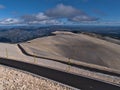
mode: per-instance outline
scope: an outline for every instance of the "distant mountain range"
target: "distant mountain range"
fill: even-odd
[[[106,36],[111,37],[116,39],[120,39],[120,27],[106,26],[69,26],[65,25],[67,26],[61,26],[55,25],[53,26],[0,26],[0,42],[15,43],[23,42],[33,39],[40,37],[52,35],[51,32],[58,31],[70,31],[75,33],[88,32],[99,34],[102,36]]]

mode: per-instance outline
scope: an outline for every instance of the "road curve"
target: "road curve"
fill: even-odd
[[[47,78],[63,83],[74,87],[78,88],[82,90],[120,90],[120,87],[106,83],[91,79],[85,77],[72,74],[65,72],[59,71],[52,69],[36,65],[32,64],[19,61],[17,61],[9,59],[0,58],[0,64],[8,66],[19,69],[33,73]]]
[[[70,63],[60,60],[62,61],[58,60],[49,58],[43,57],[32,55],[28,53],[24,50],[20,44],[17,44],[18,48],[22,51],[21,52],[27,56],[39,58],[44,59],[55,61],[68,65],[74,66],[75,67],[82,68],[86,70],[97,72],[110,75],[115,76],[116,76],[120,77],[120,73],[107,70],[101,69],[103,70],[100,69],[87,66],[75,64],[76,63]]]

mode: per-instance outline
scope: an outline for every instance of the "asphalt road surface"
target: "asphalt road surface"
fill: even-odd
[[[91,79],[85,77],[72,74],[65,72],[60,71],[51,69],[49,68],[40,66],[27,63],[13,60],[1,58],[0,60],[0,64],[8,66],[22,70],[33,73],[34,74],[35,74],[51,79],[62,83],[65,84],[72,86],[76,88],[78,88],[82,90],[120,90],[120,87],[106,83],[99,81]]]

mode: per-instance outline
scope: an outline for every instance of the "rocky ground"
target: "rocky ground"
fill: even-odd
[[[29,73],[24,73],[15,69],[10,68],[6,67],[0,65],[0,90],[73,90],[73,89],[69,87],[59,83],[46,79],[42,77],[38,77],[40,78],[33,76],[35,75],[27,74]]]

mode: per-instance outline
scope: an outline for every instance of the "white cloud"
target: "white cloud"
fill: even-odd
[[[40,12],[40,13],[32,15],[25,15],[20,18],[22,19],[24,23],[29,24],[61,24],[63,23],[58,20],[50,17],[49,17],[42,12]]]
[[[16,24],[20,23],[20,20],[13,18],[6,18],[8,19],[4,19],[0,21],[0,24],[5,24],[3,25],[8,24]]]
[[[62,4],[58,4],[57,6],[53,8],[46,11],[45,10],[45,15],[49,16],[47,17],[60,18],[67,18],[69,20],[78,22],[85,21],[94,21],[98,20],[98,18],[92,17],[87,14],[85,14],[87,13],[83,11],[78,9],[71,6],[66,5]]]
[[[45,13],[40,13],[42,12],[39,13],[35,15],[27,15],[23,16],[19,19],[15,18],[7,18],[0,21],[0,24],[3,25],[8,25],[17,24],[15,25],[20,24],[54,24],[54,25],[58,24],[62,24],[62,22],[60,22],[60,21],[56,19],[52,19],[48,17],[45,15],[43,14]]]
[[[58,4],[57,6],[53,8],[46,11],[45,12],[46,15],[50,17],[67,17],[65,18],[73,17],[77,15],[85,15],[85,13],[84,12],[72,7],[73,6],[62,5],[64,4]]]
[[[59,25],[63,24],[63,23],[57,20],[56,20],[52,19],[54,20],[49,20],[37,21],[32,21],[27,24],[53,24],[54,25],[59,24]]]
[[[96,21],[98,18],[91,17],[83,15],[84,16],[80,15],[82,16],[77,16],[70,19],[68,20],[77,22],[88,21]]]
[[[39,20],[45,20],[50,18],[43,13],[41,12],[36,15],[34,16]]]

